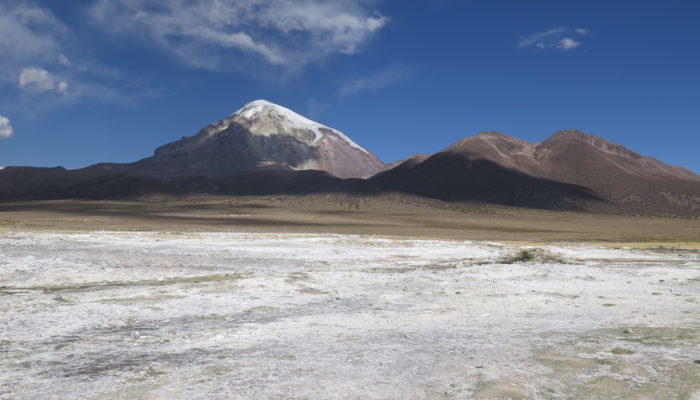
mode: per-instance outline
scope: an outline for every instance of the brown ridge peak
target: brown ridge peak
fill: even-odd
[[[594,135],[586,133],[582,131],[574,129],[568,129],[566,130],[562,130],[555,132],[551,137],[550,135],[550,139],[555,138],[563,137],[576,138],[586,138],[595,137]]]
[[[452,145],[447,148],[452,149],[457,148],[464,144],[477,141],[484,141],[489,142],[494,140],[516,141],[521,142],[521,140],[503,133],[495,131],[483,131],[485,132],[480,132],[472,136],[466,137],[459,140]]]
[[[508,135],[501,132],[495,131],[482,131],[484,132],[480,132],[473,136],[474,137],[481,137],[485,138],[490,137],[508,138],[512,138],[512,137]]]
[[[595,135],[576,130],[563,130],[555,133],[551,137],[540,143],[540,146],[549,147],[562,140],[576,140],[581,141],[606,153],[619,155],[635,159],[639,159],[643,157],[621,145],[614,143]]]

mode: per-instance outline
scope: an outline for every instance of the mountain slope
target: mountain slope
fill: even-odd
[[[595,193],[584,187],[535,177],[492,161],[473,153],[463,153],[456,151],[444,151],[433,155],[421,162],[410,160],[388,171],[382,172],[369,180],[380,188],[451,201],[470,201],[538,208],[562,210],[588,210],[587,204],[599,201]]]
[[[431,156],[419,154],[388,166],[338,131],[309,120],[283,107],[261,100],[248,104],[227,118],[204,128],[198,134],[159,147],[151,157],[129,164],[102,163],[75,170],[56,168],[9,167],[0,171],[0,199],[19,198],[115,197],[136,196],[154,193],[183,194],[194,193],[232,195],[347,193],[358,195],[381,195],[388,192],[398,192],[452,201],[471,201],[549,209],[700,217],[700,176],[682,168],[670,166],[595,136],[577,131],[562,131],[539,143],[531,143],[496,132],[487,132],[463,139]]]
[[[596,136],[576,131],[561,131],[535,146],[535,151],[540,167],[536,175],[563,182],[573,183],[589,187],[605,198],[632,211],[643,212],[654,210],[664,210],[664,212],[700,215],[700,176],[682,168],[670,166],[652,158],[639,155],[622,146],[614,144]]]
[[[102,163],[75,170],[61,168],[8,167],[0,171],[0,198],[114,197],[161,193],[263,194],[274,193],[314,193],[337,189],[342,178],[368,177],[384,169],[384,163],[340,132],[307,119],[285,108],[263,100],[258,100],[248,104],[227,118],[204,128],[197,134],[159,147],[151,157],[130,164]],[[349,182],[347,186],[354,187],[355,183]]]
[[[486,201],[517,205],[529,205],[540,202],[547,207],[557,208],[570,206],[588,209],[604,209],[630,213],[687,215],[692,216],[700,215],[700,177],[682,168],[669,166],[653,158],[645,157],[596,136],[576,131],[560,131],[541,143],[531,143],[496,132],[486,132],[460,141],[419,163],[403,164],[375,176],[372,180],[389,188],[446,199]]]
[[[375,156],[355,143],[340,132],[307,119],[288,109],[263,100],[258,100],[248,104],[227,118],[204,128],[197,135],[179,140],[156,149],[154,156],[132,164],[135,169],[164,177],[225,174],[238,171],[265,169],[300,170],[321,170],[341,178],[366,178],[384,169],[384,164]]]

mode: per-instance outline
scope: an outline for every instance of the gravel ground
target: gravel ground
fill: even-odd
[[[496,243],[418,240],[346,235],[122,233],[59,234],[14,232],[0,235],[0,399],[559,399],[700,399],[700,254],[691,252],[614,249],[573,244],[553,244],[536,249]]]

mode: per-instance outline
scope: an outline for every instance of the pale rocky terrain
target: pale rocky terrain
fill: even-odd
[[[512,257],[528,247],[490,242],[446,241],[328,234],[198,233],[144,233],[122,232],[69,233],[3,232],[0,236],[0,398],[5,399],[651,399],[700,399],[700,253],[689,251],[614,249],[581,244],[550,244],[532,252],[536,259],[516,262]]]
[[[259,100],[249,103],[228,117],[204,128],[196,135],[167,144],[156,149],[153,156],[134,163],[131,167],[152,174],[163,176],[194,176],[206,174],[218,174],[269,168],[285,170],[316,170],[325,171],[339,178],[367,178],[386,168],[384,163],[371,153],[354,142],[341,132],[308,119],[289,109],[264,100]]]

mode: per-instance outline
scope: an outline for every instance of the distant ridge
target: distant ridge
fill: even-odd
[[[461,140],[419,163],[409,161],[410,165],[403,164],[375,176],[373,180],[385,187],[406,192],[449,200],[471,200],[521,204],[542,202],[569,203],[576,208],[590,208],[590,199],[595,198],[622,212],[647,213],[700,216],[700,176],[680,167],[669,166],[655,159],[643,156],[596,136],[575,130],[558,131],[541,143],[531,143],[497,132],[485,132]]]
[[[485,132],[463,139],[433,155],[418,154],[388,165],[338,131],[305,118],[288,109],[263,100],[258,100],[247,104],[227,118],[203,128],[197,134],[159,147],[152,156],[129,164],[102,163],[75,170],[60,168],[8,167],[0,170],[0,199],[103,198],[115,198],[153,194],[187,195],[192,194],[247,195],[342,193],[357,196],[382,196],[386,194],[427,197],[453,202],[475,202],[558,210],[692,217],[700,219],[700,176],[680,167],[670,166],[593,135],[574,130],[559,131],[540,143],[531,143],[497,132]]]

